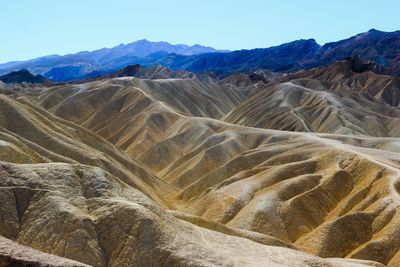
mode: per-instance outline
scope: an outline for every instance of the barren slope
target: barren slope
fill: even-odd
[[[80,116],[82,112],[86,112],[86,119],[101,105],[106,101],[113,100],[118,97],[120,101],[125,101],[121,95],[127,95],[138,90],[148,98],[154,101],[161,101],[178,112],[188,115],[205,117],[220,118],[245,99],[247,99],[248,92],[234,88],[229,88],[218,85],[215,83],[203,83],[194,79],[171,79],[149,80],[142,80],[130,77],[99,81],[78,85],[64,85],[53,88],[42,100],[41,105],[50,110],[55,114],[62,117],[67,116],[63,114],[72,112],[64,109],[75,108],[81,108],[75,112]],[[80,93],[85,91],[86,95]]]
[[[317,80],[306,79],[300,79],[278,84],[267,88],[239,105],[223,118],[227,122],[255,127],[293,131],[350,134],[385,137],[400,137],[400,111],[373,98],[356,92],[340,91],[331,91],[324,83]]]
[[[124,153],[96,135],[74,124],[55,117],[23,98],[17,101],[0,95],[0,134],[1,138],[0,157],[0,235],[41,251],[54,254],[94,266],[288,266],[381,266],[373,262],[336,259],[324,259],[295,250],[290,244],[257,231],[248,231],[245,227],[239,229],[176,212],[167,212],[166,208],[175,208],[175,202],[170,200],[176,194],[173,186],[164,182]],[[0,249],[0,257],[6,266],[11,261],[22,259],[22,265],[28,260],[32,264],[46,264],[41,254],[15,245],[16,257],[10,259],[9,251]],[[241,131],[238,127],[222,125],[216,121],[208,119],[194,119],[195,123],[205,128],[211,127],[210,134],[227,127],[231,131]],[[68,266],[68,261],[49,257],[49,266]],[[267,138],[270,134],[260,129],[253,133],[261,139]],[[10,249],[10,241],[2,240],[1,244]]]
[[[306,79],[303,83],[307,83],[307,79],[311,79],[320,81],[326,89],[337,91],[349,91],[367,93],[376,99],[395,107],[400,107],[400,78],[387,75],[381,75],[377,74],[372,71],[377,66],[370,63],[363,63],[356,59],[351,59],[347,60],[339,61],[325,67],[317,68],[299,72],[285,76],[280,80],[285,81],[289,81],[295,79]]]
[[[208,118],[196,118],[177,113],[178,108],[172,104],[155,101],[154,97],[163,87],[152,92],[152,86],[146,89],[139,87],[117,90],[125,95],[122,107],[112,86],[100,86],[98,90],[88,87],[81,90],[68,88],[55,88],[44,94],[41,104],[50,110],[93,130],[115,144],[143,166],[152,170],[155,175],[176,189],[176,193],[169,195],[168,200],[176,216],[208,228],[221,230],[222,224],[232,229],[227,231],[247,231],[277,238],[281,244],[290,244],[299,249],[318,256],[351,258],[372,260],[397,267],[400,262],[400,247],[398,185],[400,157],[399,138],[376,138],[371,136],[399,136],[398,111],[393,108],[354,94],[311,90],[300,85],[287,83],[270,88],[240,105],[242,112],[247,104],[259,101],[260,105],[247,108],[250,112],[245,119],[287,121],[299,130],[308,127],[312,130],[331,133],[344,133],[348,135],[333,134],[297,133],[252,128],[231,124]],[[294,107],[298,107],[303,112],[289,116]],[[97,93],[101,94],[110,92],[110,97],[95,98]],[[79,105],[88,107],[89,113],[80,112]],[[266,114],[265,107],[271,107],[271,112]],[[120,82],[128,79],[118,79],[111,82]],[[237,107],[227,118],[234,115]]]

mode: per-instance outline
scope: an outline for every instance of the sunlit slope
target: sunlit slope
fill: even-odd
[[[99,167],[117,176],[132,186],[139,189],[162,203],[163,199],[158,196],[174,192],[173,188],[155,176],[123,152],[99,136],[77,125],[54,116],[23,97],[15,100],[0,94],[0,134],[1,138],[0,155],[0,160],[15,163],[24,163],[29,164],[53,162],[63,162],[71,164],[83,164]]]
[[[280,80],[284,81],[288,81],[296,79],[304,79],[303,84],[309,84],[311,80],[316,80],[322,83],[325,88],[336,91],[346,91],[361,92],[390,105],[396,107],[400,107],[400,78],[395,76],[385,75],[380,75],[372,71],[375,68],[380,68],[372,63],[363,63],[356,59],[349,59],[351,60],[338,61],[327,66],[299,72],[285,76]]]
[[[175,194],[169,195],[168,200],[172,208],[187,214],[177,216],[212,229],[219,229],[218,222],[232,229],[243,230],[274,237],[301,250],[320,256],[367,259],[395,266],[399,265],[400,234],[397,230],[399,223],[398,211],[399,143],[398,138],[377,138],[369,136],[398,136],[397,111],[376,101],[360,98],[360,102],[356,102],[356,95],[346,95],[309,89],[294,83],[287,83],[271,88],[244,102],[229,114],[228,118],[241,107],[246,107],[247,102],[260,100],[260,107],[268,107],[274,96],[278,99],[277,103],[284,103],[282,117],[288,117],[292,106],[312,107],[309,112],[293,113],[293,125],[298,125],[298,129],[289,129],[300,131],[306,128],[334,134],[297,133],[253,128],[227,123],[212,119],[191,117],[169,104],[155,100],[150,91],[146,93],[139,87],[129,89],[123,103],[131,103],[120,109],[115,100],[116,93],[107,98],[95,99],[96,92],[105,92],[113,87],[102,87],[98,90],[85,89],[63,97],[70,89],[54,88],[43,95],[41,104],[53,112],[79,123],[101,135],[123,150],[143,166],[152,170],[155,175],[177,190]],[[272,108],[265,120],[277,120],[277,109]],[[89,113],[76,112],[82,103],[88,107]],[[251,119],[265,114],[265,110],[247,117]],[[301,116],[309,113],[310,120]],[[329,120],[323,124],[322,116]],[[271,93],[272,97],[260,97]],[[140,101],[146,101],[141,109]]]
[[[14,100],[5,96],[0,96],[0,134],[1,140],[0,157],[0,235],[29,247],[94,266],[213,266],[287,266],[299,264],[306,266],[381,266],[373,262],[336,259],[324,259],[296,250],[289,243],[259,232],[235,228],[194,216],[165,210],[175,208],[175,202],[171,201],[177,193],[175,188],[157,177],[152,171],[100,137],[79,126],[54,116],[24,98]],[[71,266],[71,262],[50,256],[41,262],[40,258],[45,256],[1,238],[0,253],[2,259],[20,264],[34,263],[40,266],[50,261],[49,266]],[[206,129],[211,126],[220,127],[216,121],[199,119]],[[1,249],[2,245],[14,247],[12,251]]]
[[[163,266],[167,265],[180,266],[287,266],[300,264],[306,266],[380,266],[372,262],[352,261],[337,259],[323,259],[292,249],[275,246],[273,239],[259,238],[256,242],[246,238],[238,237],[231,233],[226,234],[183,221],[168,213],[142,193],[110,174],[97,167],[92,167],[76,164],[72,165],[63,163],[25,164],[0,163],[1,170],[0,194],[2,202],[2,235],[14,239],[19,243],[53,254],[83,262],[92,266]],[[24,257],[30,255],[23,250],[17,250]],[[273,246],[265,244],[270,241]]]
[[[400,137],[400,111],[373,98],[356,92],[336,91],[329,90],[323,83],[316,80],[291,80],[293,81],[278,84],[267,88],[239,105],[223,119],[228,122],[254,127],[293,131],[344,134],[352,134],[383,137]]]
[[[101,105],[106,101],[108,104],[110,100],[119,101],[121,109],[125,105],[129,104],[129,99],[123,98],[139,89],[140,93],[154,101],[161,101],[178,112],[188,115],[205,117],[220,118],[245,99],[249,93],[245,89],[241,90],[230,87],[224,87],[212,82],[208,83],[201,82],[195,79],[176,79],[142,80],[131,77],[117,78],[109,80],[104,80],[78,85],[64,85],[53,88],[42,101],[42,106],[59,116],[63,117],[65,112],[64,109],[71,108],[77,108],[76,113],[85,120]],[[75,121],[74,117],[69,119]]]
[[[236,228],[249,230],[274,236],[293,244],[303,250],[326,257],[349,257],[369,259],[387,263],[393,260],[393,267],[398,263],[395,254],[400,248],[399,235],[396,230],[399,222],[398,213],[398,202],[397,181],[400,177],[398,171],[399,155],[395,153],[343,145],[339,142],[306,134],[292,134],[232,126],[220,125],[216,122],[204,119],[175,125],[179,130],[161,140],[137,157],[137,160],[156,171],[158,176],[181,190],[173,200],[178,209],[210,221],[217,221]],[[363,143],[378,144],[383,147],[398,147],[399,141],[372,139]],[[350,142],[361,143],[356,137],[352,137]],[[197,134],[201,129],[203,133],[201,137]],[[385,155],[389,160],[382,160]]]
[[[60,86],[52,88],[41,96],[41,105],[57,116],[79,124],[97,133],[135,157],[161,138],[167,129],[174,130],[169,126],[182,118],[186,121],[188,114],[192,116],[221,116],[234,107],[244,95],[240,90],[228,89],[219,91],[214,87],[210,87],[210,92],[206,92],[207,84],[189,80],[159,80],[155,81],[145,80],[139,80],[135,78],[120,78],[107,81],[87,83],[89,84]],[[200,87],[196,87],[197,82]],[[235,91],[236,95],[231,92]]]

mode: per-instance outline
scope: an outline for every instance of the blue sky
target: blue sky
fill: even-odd
[[[0,51],[0,62],[15,60],[23,60],[50,54],[64,54],[115,46],[121,43],[126,43],[145,38],[152,41],[167,41],[171,43],[200,44],[231,50],[246,48],[267,47],[298,39],[315,38],[320,44],[345,38],[372,28],[387,31],[400,30],[400,0],[336,0],[332,1],[318,0],[199,0],[144,0],[140,1],[128,0],[3,0],[0,4],[0,22],[1,28]]]

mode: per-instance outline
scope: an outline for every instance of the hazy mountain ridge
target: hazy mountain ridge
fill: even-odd
[[[74,54],[70,54],[62,56],[56,55],[42,57],[26,61],[5,63],[0,65],[0,73],[6,73],[12,70],[26,69],[36,74],[41,74],[50,79],[58,80],[62,81],[67,80],[72,80],[76,78],[80,78],[94,71],[106,70],[111,71],[124,67],[130,63],[141,61],[146,57],[151,61],[153,54],[157,56],[173,53],[185,55],[191,55],[203,53],[221,52],[221,50],[215,50],[214,48],[197,45],[190,46],[181,44],[173,45],[166,42],[152,42],[144,39],[128,44],[121,44],[112,48],[104,48],[90,52],[91,51],[84,51]]]
[[[50,79],[64,81],[95,77],[99,75],[112,73],[128,65],[137,64],[148,66],[158,64],[176,70],[184,70],[197,73],[214,72],[220,77],[225,77],[238,72],[250,73],[260,69],[264,69],[274,72],[291,72],[326,65],[338,60],[356,56],[363,60],[371,60],[396,75],[400,75],[400,31],[390,32],[383,32],[375,30],[371,30],[340,41],[327,43],[321,46],[313,39],[295,41],[273,47],[229,52],[225,51],[221,52],[212,48],[195,45],[190,47],[185,45],[174,45],[164,42],[150,42],[146,40],[141,40],[130,44],[96,50],[92,52],[85,51],[65,56],[49,56],[22,62],[12,62],[0,65],[0,74],[24,68],[35,74],[41,74]]]

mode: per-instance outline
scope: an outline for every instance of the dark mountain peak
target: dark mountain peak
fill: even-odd
[[[288,50],[289,52],[291,51],[295,53],[304,53],[304,55],[312,53],[316,53],[320,48],[321,46],[317,43],[315,39],[301,39],[294,41],[275,47],[278,51],[278,49],[284,51]]]
[[[376,38],[381,38],[385,36],[400,36],[400,30],[394,31],[392,32],[382,31],[375,29],[370,29],[369,31],[362,33],[359,35],[363,35]]]
[[[122,69],[118,71],[114,74],[117,77],[121,77],[134,76],[138,74],[142,69],[140,64],[135,64],[133,65],[129,65]]]
[[[313,55],[318,52],[321,46],[317,43],[315,39],[301,39],[283,45],[276,48],[278,48],[282,51],[286,51],[289,53],[293,53],[298,55],[299,59]]]
[[[21,69],[21,70],[10,73],[10,75],[18,74],[22,75],[35,76],[29,72],[29,71],[25,69]]]
[[[392,70],[386,68],[382,65],[370,60],[363,59],[357,56],[351,56],[353,57],[348,57],[342,60],[336,61],[329,65],[324,67],[320,67],[319,70],[323,70],[327,72],[336,72],[344,74],[346,76],[350,76],[356,73],[372,72],[377,74],[384,75],[393,75]]]
[[[22,70],[12,72],[2,76],[0,76],[0,81],[1,81],[5,83],[22,83],[24,82],[29,83],[41,83],[45,84],[46,83],[50,83],[50,81],[43,76],[41,75],[34,75],[27,70],[26,69],[22,69]]]
[[[382,34],[385,32],[381,31],[380,31],[376,29],[373,28],[368,31],[367,32],[367,33],[374,34]]]
[[[378,74],[382,74],[389,75],[393,74],[391,70],[384,67],[384,66],[377,63],[371,60],[364,60],[358,57],[359,56],[353,56],[355,57],[346,58],[347,61],[350,66],[352,71],[357,73],[361,73],[367,71],[371,71]]]
[[[369,40],[373,41],[381,39],[385,34],[388,34],[388,32],[385,32],[374,29],[370,29],[369,31],[362,33],[359,34],[353,37],[354,39],[358,40],[362,39]]]
[[[376,44],[383,41],[387,40],[391,40],[395,39],[400,38],[400,31],[387,32],[374,29],[370,29],[369,31],[364,32],[343,40],[336,42],[326,43],[329,44],[337,44],[346,43],[353,42],[351,43],[358,45],[356,44],[362,43],[370,45]]]
[[[311,38],[307,39],[300,39],[293,42],[295,43],[301,43],[314,44],[318,44],[314,38]]]
[[[301,39],[286,43],[285,43],[281,45],[275,47],[292,46],[304,46],[317,47],[321,46],[316,42],[316,40],[312,38],[310,39]]]

